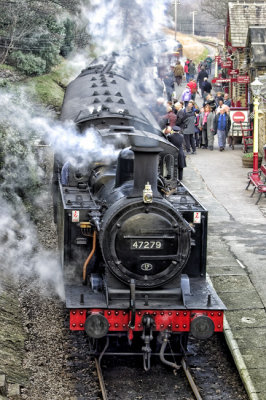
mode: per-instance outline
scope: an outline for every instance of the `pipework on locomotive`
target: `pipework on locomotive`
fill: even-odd
[[[164,138],[150,111],[139,105],[133,98],[126,72],[117,65],[115,55],[106,61],[95,62],[82,72],[67,88],[60,119],[74,121],[82,134],[92,127],[103,146],[113,142],[120,151],[116,160],[108,164],[104,159],[73,166],[69,160],[55,157],[53,186],[54,190],[54,206],[61,262],[64,273],[66,304],[70,317],[70,330],[85,330],[90,342],[90,351],[94,354],[120,352],[114,343],[119,339],[123,354],[143,354],[144,368],[149,370],[151,354],[158,354],[163,363],[172,364],[167,358],[167,342],[174,350],[175,354],[185,351],[189,333],[199,339],[207,339],[215,332],[222,332],[224,305],[206,279],[207,221],[208,212],[184,185],[177,182],[176,170],[178,150]],[[165,179],[166,158],[171,160],[171,179]]]

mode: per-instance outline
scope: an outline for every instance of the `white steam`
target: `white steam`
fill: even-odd
[[[15,94],[0,91],[0,129],[1,147],[0,160],[1,164],[0,177],[0,208],[1,212],[0,225],[0,266],[16,276],[22,274],[26,276],[37,274],[41,280],[52,285],[58,294],[63,298],[63,283],[59,260],[54,250],[47,250],[39,243],[35,225],[31,221],[28,215],[29,209],[34,217],[42,207],[46,208],[48,195],[42,192],[44,188],[47,192],[47,187],[41,187],[47,173],[38,162],[38,148],[36,144],[41,140],[51,144],[54,150],[66,160],[73,162],[78,158],[87,162],[103,160],[110,162],[117,157],[117,152],[112,145],[104,146],[98,134],[91,127],[81,136],[72,122],[61,123],[48,116],[45,118],[44,109],[36,108],[26,100],[23,91]],[[49,224],[48,218],[42,223]],[[23,106],[19,102],[23,98]]]
[[[52,284],[59,295],[63,297],[63,288],[61,270],[54,251],[45,249],[39,242],[35,225],[31,221],[28,215],[29,209],[42,208],[47,200],[47,195],[40,191],[40,187],[46,176],[46,170],[38,163],[36,143],[41,140],[52,145],[54,151],[62,156],[64,160],[72,162],[77,156],[88,162],[102,160],[110,162],[118,156],[114,146],[103,144],[99,135],[93,129],[89,129],[81,136],[72,122],[59,123],[52,116],[30,103],[22,91],[12,94],[0,89],[0,208],[1,212],[0,225],[0,266],[16,275],[23,274],[30,276],[37,273],[41,280]],[[85,24],[99,55],[110,54],[114,51],[120,54],[117,60],[118,68],[123,69],[131,80],[133,98],[136,92],[135,85],[142,86],[144,91],[152,96],[156,88],[156,78],[154,72],[156,55],[162,53],[162,43],[168,47],[168,41],[161,42],[157,39],[167,39],[160,28],[165,24],[166,12],[169,1],[162,0],[154,2],[146,0],[90,0],[90,8],[83,6],[82,19],[81,24]],[[85,52],[70,59],[73,68],[85,68],[89,62],[89,58]],[[36,192],[32,189],[36,186]]]
[[[113,51],[120,51],[147,41],[153,40],[157,34],[161,35],[162,27],[167,21],[166,12],[169,2],[163,0],[155,2],[148,0],[92,0],[89,8],[83,5],[82,14],[85,21],[87,20],[89,33],[100,49],[109,54]]]

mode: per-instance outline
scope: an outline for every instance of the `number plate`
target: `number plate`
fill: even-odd
[[[164,242],[161,240],[131,240],[131,242],[130,246],[131,250],[160,250],[164,248]]]

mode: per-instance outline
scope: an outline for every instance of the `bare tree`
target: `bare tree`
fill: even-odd
[[[30,35],[36,29],[36,25],[40,22],[40,18],[34,11],[30,9],[25,1],[10,1],[2,2],[1,0],[0,7],[0,24],[1,28],[0,35],[2,45],[1,45],[4,49],[2,56],[1,62],[4,63],[10,52],[15,47],[16,43],[20,42],[26,35]]]
[[[0,0],[0,47],[2,51],[0,58],[0,62],[4,63],[11,52],[18,49],[24,50],[25,46],[24,41],[31,42],[35,37],[42,36],[47,32],[47,21],[54,19],[55,15],[59,15],[66,12],[69,14],[78,13],[80,2],[79,0]],[[60,41],[60,35],[58,34],[54,39],[52,33],[50,35],[50,40]]]
[[[201,3],[201,11],[209,15],[215,19],[213,20],[221,21],[225,24],[227,16],[228,4],[229,0],[202,0]]]

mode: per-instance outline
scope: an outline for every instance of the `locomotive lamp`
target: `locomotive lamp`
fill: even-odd
[[[153,193],[151,187],[151,185],[147,182],[143,191],[143,202],[146,203],[152,203],[153,199]]]
[[[196,339],[205,340],[212,336],[215,328],[212,319],[206,315],[200,314],[196,314],[192,320],[191,323],[191,333]]]
[[[85,324],[85,330],[88,336],[95,339],[98,339],[105,336],[107,333],[109,329],[109,324],[107,319],[102,314],[98,313],[93,313],[87,317]]]
[[[263,84],[261,83],[257,77],[256,77],[254,81],[250,84],[254,99],[253,103],[254,107],[254,119],[253,140],[253,170],[252,175],[258,177],[259,173],[258,168],[258,118],[259,120],[258,114],[259,98]]]

